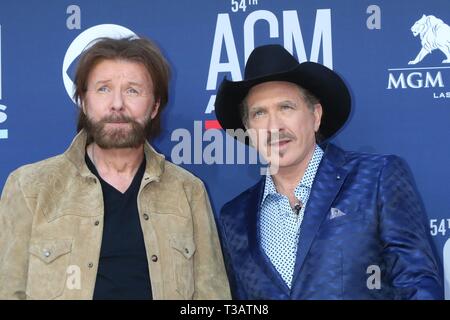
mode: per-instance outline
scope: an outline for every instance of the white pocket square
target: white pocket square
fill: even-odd
[[[341,216],[345,216],[347,214],[343,212],[337,208],[331,208],[330,216],[330,220]]]

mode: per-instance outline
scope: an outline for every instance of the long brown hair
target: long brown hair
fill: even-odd
[[[97,39],[95,43],[83,52],[80,58],[76,71],[74,84],[75,86],[74,99],[80,108],[77,125],[77,132],[81,131],[86,125],[86,116],[81,107],[84,100],[87,89],[87,83],[89,75],[93,68],[100,62],[104,60],[121,59],[134,62],[142,63],[147,70],[153,82],[154,90],[155,100],[160,102],[158,113],[151,123],[148,133],[147,139],[151,140],[159,134],[161,129],[161,121],[160,117],[161,113],[168,101],[168,91],[170,76],[170,66],[158,47],[151,40],[144,38],[139,38],[130,37],[121,39],[103,38]]]

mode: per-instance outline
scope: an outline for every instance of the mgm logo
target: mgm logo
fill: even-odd
[[[410,28],[414,36],[420,35],[422,47],[416,58],[407,64],[414,65],[423,60],[426,55],[430,54],[433,50],[438,49],[446,56],[446,59],[441,62],[444,63],[450,63],[450,26],[446,24],[441,20],[432,15],[428,16],[424,15]]]
[[[450,26],[440,19],[432,15],[422,15],[422,17],[413,24],[411,28],[412,35],[415,37],[420,36],[421,43],[422,47],[414,59],[407,63],[412,67],[398,68],[392,68],[388,69],[389,73],[387,89],[411,89],[434,88],[445,88],[444,77],[446,69],[450,69],[450,53]],[[445,66],[427,67],[414,67],[424,60],[425,57],[437,49],[446,56],[442,63]],[[450,92],[443,92],[442,90],[438,92],[433,92],[433,98],[450,98]]]

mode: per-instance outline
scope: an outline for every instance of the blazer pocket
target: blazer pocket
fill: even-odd
[[[323,223],[322,226],[337,226],[345,224],[349,224],[353,222],[361,222],[365,219],[364,215],[352,212],[344,216],[336,217],[332,219],[330,219],[328,215],[327,218]]]
[[[331,219],[327,218],[321,225],[318,232],[318,239],[328,239],[338,237],[343,239],[347,238],[352,234],[360,232],[364,229],[365,223],[365,216],[354,212],[338,217]]]
[[[192,299],[194,292],[195,281],[194,280],[194,267],[193,256],[196,250],[195,243],[191,237],[181,237],[178,235],[173,235],[170,239],[170,245],[173,250],[172,252],[173,256],[174,266],[174,275],[176,282],[176,290],[183,298],[188,299]]]
[[[29,297],[33,299],[52,299],[61,295],[64,289],[67,273],[67,268],[69,264],[70,253],[72,249],[72,240],[66,239],[49,239],[47,240],[38,240],[30,242],[29,253],[29,262],[27,286],[26,292]]]

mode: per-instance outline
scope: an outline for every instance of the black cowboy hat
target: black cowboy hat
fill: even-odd
[[[312,62],[299,63],[285,48],[279,45],[264,45],[254,49],[248,59],[245,69],[244,80],[235,82],[224,79],[220,86],[216,97],[215,106],[216,117],[223,129],[245,129],[241,119],[239,107],[251,88],[260,83],[271,81],[285,81],[297,84],[310,92],[319,100],[323,110],[323,114],[319,131],[323,139],[327,139],[334,135],[345,123],[349,116],[351,109],[351,100],[349,90],[341,78],[335,72],[320,64]]]

